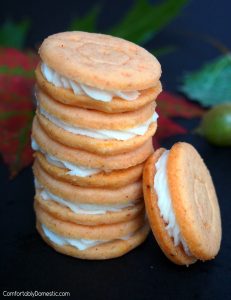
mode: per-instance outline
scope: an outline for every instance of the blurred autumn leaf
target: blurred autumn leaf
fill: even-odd
[[[1,135],[0,152],[5,162],[9,167],[11,176],[15,176],[20,170],[32,162],[32,151],[30,145],[30,138],[31,124],[33,116],[32,89],[34,85],[34,79],[33,72],[35,67],[38,62],[38,56],[31,52],[25,53],[13,48],[0,48],[0,129]]]
[[[206,106],[212,106],[223,103],[231,102],[231,54],[227,53],[219,57],[212,61],[207,63],[198,70],[192,72],[185,75],[182,80],[183,82],[180,88],[181,91],[186,94],[189,98],[193,100],[197,100],[201,105]]]
[[[166,0],[159,4],[154,4],[147,0],[137,0],[121,21],[120,21],[107,32],[110,34],[121,37],[136,43],[141,44],[145,43],[151,39],[157,33],[170,23],[181,11],[183,7],[188,1],[186,0]]]

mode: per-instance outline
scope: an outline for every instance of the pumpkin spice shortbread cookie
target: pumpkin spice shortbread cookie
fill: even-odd
[[[144,168],[143,179],[143,184],[145,203],[146,209],[151,227],[156,240],[166,256],[173,262],[180,265],[188,265],[193,263],[197,260],[203,261],[213,259],[217,254],[219,250],[221,241],[221,226],[220,211],[218,202],[212,179],[209,172],[202,159],[194,147],[186,143],[177,143],[168,151],[162,148],[157,150],[147,161]]]
[[[47,116],[45,115],[52,116],[64,123],[77,127],[85,129],[102,130],[120,130],[122,131],[131,128],[136,127],[143,124],[155,114],[156,102],[154,101],[145,105],[141,108],[137,110],[121,113],[116,113],[110,114],[103,112],[91,109],[84,109],[80,107],[67,105],[62,104],[43,92],[40,88],[36,87],[35,94],[37,102],[38,110],[42,115]]]
[[[124,222],[108,224],[101,224],[92,226],[79,224],[68,221],[64,221],[60,219],[56,218],[43,209],[38,202],[35,202],[34,205],[36,216],[39,222],[43,224],[49,229],[56,234],[64,237],[77,240],[82,239],[108,241],[123,238],[131,235],[144,225],[145,222],[144,213],[140,214],[134,218],[128,221]]]
[[[110,241],[98,241],[83,239],[75,240],[77,239],[69,239],[60,236],[49,230],[46,226],[42,224],[37,220],[36,225],[37,229],[44,241],[58,252],[71,256],[78,258],[84,259],[95,260],[101,260],[114,258],[119,257],[127,253],[133,249],[137,247],[144,242],[149,232],[149,226],[146,224],[144,225],[130,236],[123,237],[123,239],[118,239]]]
[[[37,151],[34,155],[41,166],[45,171],[53,177],[59,180],[65,181],[74,185],[77,185],[85,187],[105,187],[109,188],[114,189],[124,186],[142,179],[142,176],[144,163],[139,164],[135,166],[125,169],[110,171],[105,172],[99,169],[93,169],[81,167],[78,167],[70,163],[63,161],[61,162],[57,159],[48,155],[46,155],[39,151]],[[39,149],[35,145],[34,148]]]
[[[149,228],[144,217],[144,213],[141,213],[134,218],[125,222],[106,224],[100,224],[93,226],[79,224],[66,220],[59,219],[55,217],[47,211],[36,200],[34,204],[37,222],[36,227],[43,239],[57,251],[65,254],[80,258],[89,259],[107,259],[120,256],[126,253],[136,247],[144,241],[149,231]]]
[[[159,80],[161,73],[161,68],[159,63],[156,58],[147,51],[139,46],[125,40],[107,35],[82,32],[64,32],[49,36],[41,45],[39,52],[42,62],[37,66],[36,75],[38,85],[55,99],[64,103],[86,108],[95,109],[111,113],[135,110],[155,99],[161,91],[161,87]]]
[[[151,138],[144,144],[134,150],[129,152],[116,155],[101,155],[92,153],[75,148],[68,147],[51,139],[42,128],[37,120],[36,116],[33,121],[32,132],[32,138],[36,142],[34,150],[43,152],[53,159],[63,162],[67,166],[73,170],[78,171],[77,169],[79,166],[87,169],[99,169],[102,171],[108,171],[126,169],[137,165],[143,163],[147,159],[149,155],[153,153],[153,149],[152,138]]]
[[[157,115],[155,114],[143,124],[139,126],[125,130],[95,130],[76,127],[63,122],[52,116],[46,114],[46,116],[37,111],[37,118],[44,131],[54,140],[69,147],[81,149],[93,153],[104,155],[122,154],[133,150],[141,146],[155,134],[157,127]]]
[[[129,205],[135,202],[142,197],[142,182],[141,180],[122,187],[117,189],[99,188],[82,187],[78,186],[56,179],[52,177],[47,173],[43,170],[37,161],[35,161],[33,167],[34,176],[39,183],[51,193],[57,196],[68,200],[77,204],[85,204],[108,205],[118,205],[125,204]]]
[[[130,221],[135,218],[143,212],[144,208],[143,199],[140,199],[133,203],[123,205],[102,205],[76,204],[70,201],[61,198],[51,193],[40,185],[36,184],[40,187],[36,188],[35,202],[39,203],[40,207],[45,211],[46,211],[55,218],[65,221],[85,225],[95,225],[110,224]]]

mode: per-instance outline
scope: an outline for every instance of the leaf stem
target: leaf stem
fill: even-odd
[[[231,50],[225,45],[220,41],[212,36],[207,34],[198,33],[190,31],[182,31],[174,30],[174,32],[180,35],[196,38],[204,42],[209,44],[219,51],[223,54],[230,54],[231,52]]]

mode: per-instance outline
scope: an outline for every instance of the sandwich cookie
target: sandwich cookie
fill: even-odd
[[[145,91],[156,86],[159,81],[161,73],[161,68],[159,63],[156,58],[144,49],[132,43],[125,40],[107,35],[79,32],[64,32],[47,37],[41,45],[39,52],[42,62],[39,69],[46,81],[59,89],[68,91],[75,95],[77,99],[81,96],[89,97],[94,102],[103,104],[102,107],[107,107],[116,97],[122,101],[121,105],[123,108],[123,103],[134,101],[139,98],[143,91]],[[37,76],[38,84],[42,85]],[[87,99],[84,99],[85,105],[87,105]],[[77,106],[82,106],[77,100]],[[93,104],[93,107],[84,107],[97,109]],[[132,110],[138,109],[134,105]],[[58,99],[53,94],[53,98]]]
[[[83,187],[72,185],[72,184],[55,179],[43,170],[37,161],[35,161],[33,167],[34,176],[41,186],[42,186],[51,193],[65,200],[75,204],[83,204],[106,205],[130,205],[137,202],[143,195],[142,190],[142,181],[138,181],[123,187],[117,189],[97,188]]]
[[[143,124],[152,117],[155,112],[156,102],[154,101],[144,106],[140,109],[128,112],[120,113],[116,113],[110,114],[92,109],[90,110],[63,104],[53,99],[48,95],[44,93],[38,86],[35,90],[35,93],[37,102],[37,106],[40,113],[45,116],[52,117],[69,125],[84,129],[91,129],[97,132],[98,130],[119,131],[125,131],[131,128],[137,127]]]
[[[162,91],[162,86],[159,80],[153,88],[142,91],[137,99],[132,101],[125,101],[118,97],[113,97],[112,101],[109,102],[97,101],[86,95],[77,95],[70,89],[56,86],[48,81],[41,71],[41,65],[39,64],[35,71],[35,75],[37,83],[42,90],[48,95],[60,102],[66,105],[74,106],[83,108],[96,110],[108,113],[110,114],[127,112],[137,110],[141,108],[156,99]]]
[[[212,179],[209,172],[202,159],[194,147],[186,143],[177,143],[168,151],[162,148],[157,150],[147,161],[144,168],[143,179],[143,187],[146,210],[153,233],[158,243],[166,256],[173,262],[180,265],[188,265],[193,263],[198,259],[203,261],[213,259],[217,254],[219,250],[221,241],[221,223],[219,206]]]
[[[36,116],[33,121],[32,130],[32,137],[41,150],[45,153],[62,162],[68,162],[70,163],[69,167],[73,169],[73,165],[77,167],[81,167],[91,169],[98,169],[103,172],[104,171],[110,171],[115,170],[126,169],[135,166],[144,162],[150,154],[154,153],[153,152],[152,137],[144,144],[138,148],[130,152],[125,153],[116,155],[109,155],[105,156],[92,153],[78,149],[71,148],[64,145],[55,141],[48,136],[42,128],[37,120]]]
[[[122,222],[126,222],[135,218],[139,215],[144,212],[144,207],[143,200],[133,204],[117,205],[103,205],[75,204],[54,195],[44,188],[36,188],[35,202],[39,204],[42,209],[54,217],[61,220],[78,224],[87,225],[97,225],[118,223]]]
[[[79,240],[67,239],[59,236],[53,232],[43,225],[37,220],[36,227],[43,240],[55,250],[60,253],[82,259],[97,260],[109,259],[119,257],[127,253],[133,249],[137,247],[144,242],[149,232],[149,226],[146,224],[131,235],[122,239],[117,239],[113,241],[109,241],[105,242],[99,241]]]
[[[137,217],[130,221],[123,223],[119,223],[107,225],[89,226],[85,226],[63,221],[55,218],[41,208],[37,202],[35,202],[36,226],[43,239],[57,251],[65,254],[80,258],[91,259],[106,259],[120,256],[126,253],[143,242],[148,234],[149,228],[144,218],[144,214]]]
[[[118,239],[122,239],[126,237],[131,235],[144,225],[145,222],[144,213],[139,215],[135,218],[126,222],[117,223],[113,224],[105,224],[93,226],[78,224],[58,219],[51,215],[46,211],[41,208],[38,202],[34,202],[34,207],[36,215],[37,220],[47,228],[51,231],[57,235],[70,239],[78,240],[79,239],[85,239],[93,241],[108,241]]]
[[[152,117],[143,124],[137,127],[131,128],[125,131],[117,130],[97,130],[85,129],[73,126],[63,122],[54,117],[43,112],[42,114],[37,110],[37,118],[42,128],[52,139],[69,147],[81,149],[90,152],[103,155],[115,155],[131,151],[139,147],[152,137],[156,131],[157,127],[157,120],[158,116],[155,112]]]
[[[41,153],[37,151],[34,155],[42,168],[50,175],[58,180],[64,181],[76,185],[86,187],[103,187],[113,189],[119,188],[127,185],[142,179],[143,168],[144,164],[142,163],[132,167],[125,169],[118,170],[106,172],[99,169],[86,168],[82,167],[78,167],[68,162],[58,160],[50,155]]]

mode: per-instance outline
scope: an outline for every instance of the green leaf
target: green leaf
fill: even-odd
[[[97,5],[98,6],[94,6],[89,13],[82,17],[78,17],[78,18],[73,20],[69,27],[69,30],[74,30],[91,32],[95,32],[96,30],[96,22],[100,11],[100,7]]]
[[[153,36],[155,34],[162,29],[176,17],[180,12],[183,7],[188,1],[186,0],[167,0],[159,4],[153,4],[146,0],[136,0],[134,6],[130,10],[119,23],[107,32],[113,35],[121,37],[127,39],[136,43],[144,43],[151,39]]]
[[[170,46],[166,46],[154,49],[150,51],[153,54],[157,57],[161,57],[160,56],[168,54],[176,50],[176,47],[174,46],[168,45]]]
[[[4,65],[0,66],[0,74],[8,75],[13,76],[21,76],[31,78],[33,78],[34,74],[34,70],[26,70],[19,66],[17,67],[11,68],[7,67],[9,66]]]
[[[13,22],[9,20],[7,20],[2,26],[0,29],[0,45],[4,47],[10,47],[20,49],[22,49],[25,43],[25,41],[29,28],[30,23],[28,20],[24,20],[20,22],[16,23]]]
[[[190,73],[186,74],[183,78],[183,83],[180,90],[193,100],[197,100],[204,106],[213,106],[218,104],[227,102],[231,102],[231,54],[226,54],[203,66],[200,70]]]
[[[6,120],[12,117],[17,116],[24,116],[28,117],[33,116],[33,113],[30,111],[24,110],[26,111],[0,111],[0,120]]]

